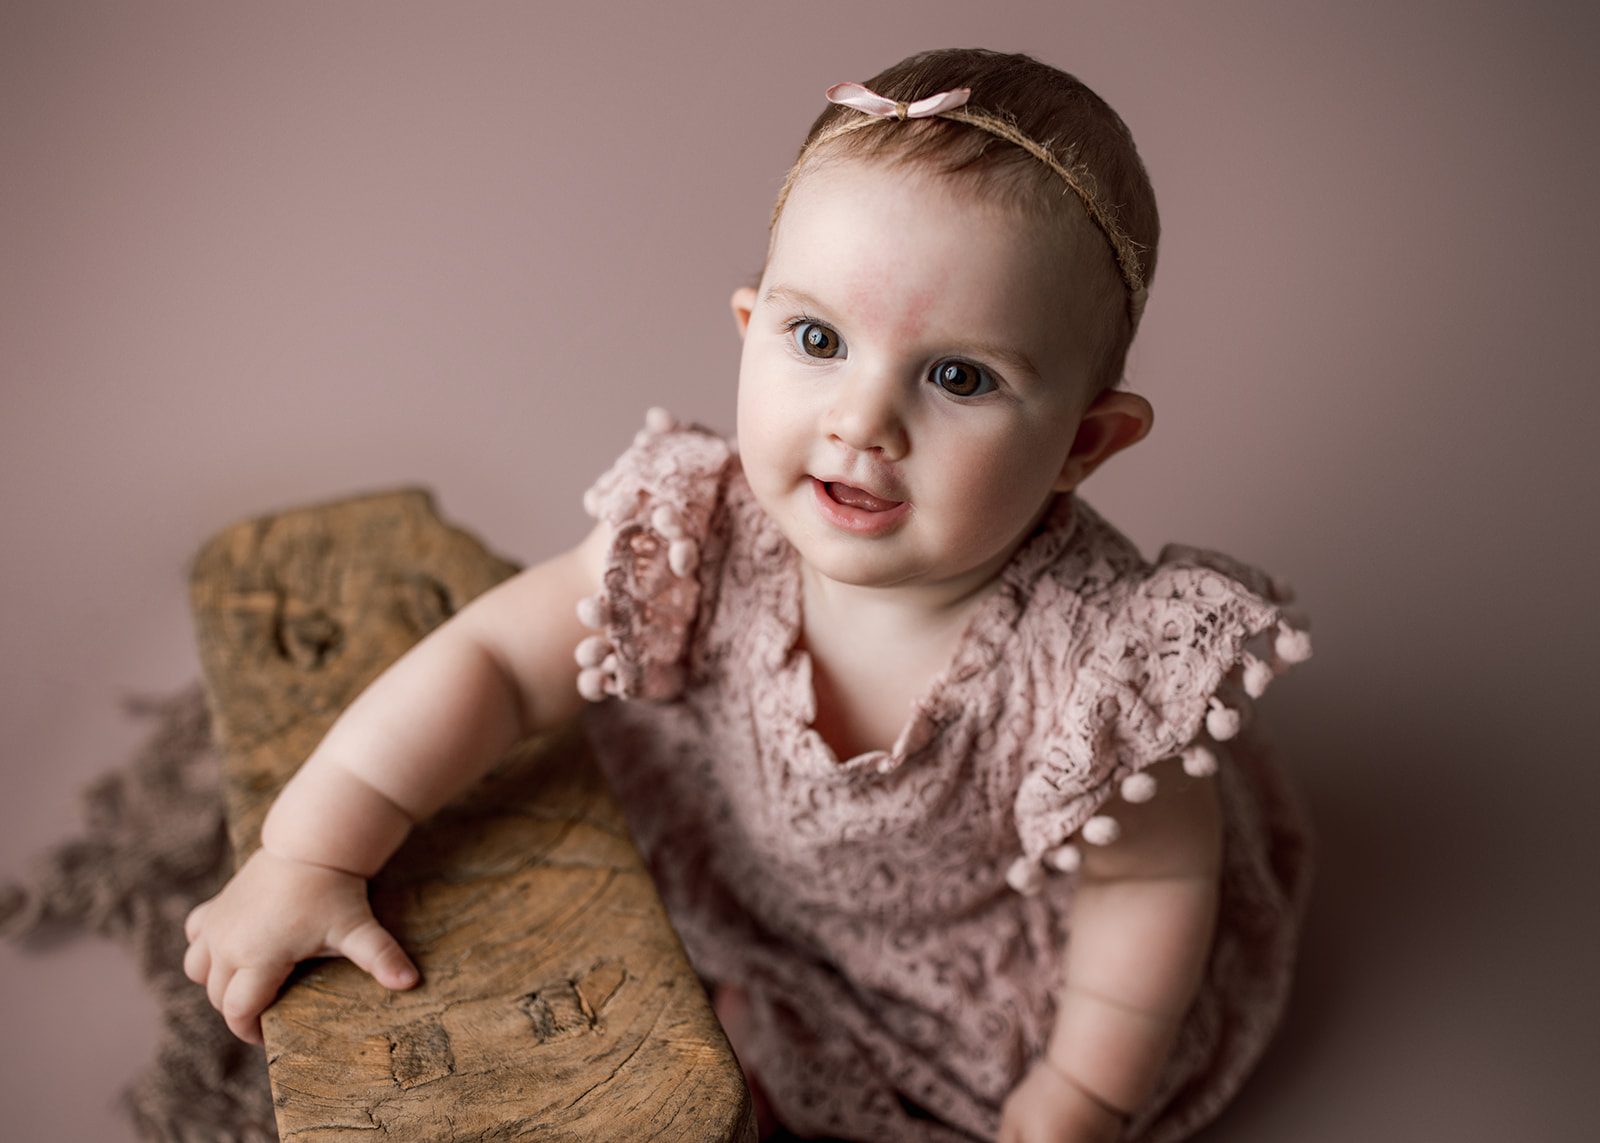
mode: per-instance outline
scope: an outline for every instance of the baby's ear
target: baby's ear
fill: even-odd
[[[736,321],[741,339],[745,336],[757,295],[755,287],[743,286],[735,290],[731,299],[731,308]]]
[[[1070,492],[1107,459],[1144,438],[1153,425],[1153,409],[1146,399],[1137,394],[1111,389],[1100,393],[1082,415],[1070,450],[1060,476],[1053,487],[1058,492]]]

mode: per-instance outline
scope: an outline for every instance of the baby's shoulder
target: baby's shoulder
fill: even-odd
[[[1306,618],[1292,607],[1289,587],[1254,567],[1214,551],[1169,543],[1152,562],[1143,559],[1135,545],[1085,504],[1074,503],[1069,538],[1041,575],[1026,605],[1025,624],[1037,689],[1054,695],[1054,712],[1065,735],[1082,738],[1073,749],[1086,755],[1134,729],[1168,754],[1186,745],[1201,721],[1215,739],[1224,739],[1236,732],[1248,700],[1259,697],[1275,677],[1311,655]]]
[[[1230,658],[1237,653],[1237,643],[1275,628],[1287,632],[1301,625],[1289,605],[1293,595],[1287,586],[1257,568],[1216,551],[1179,544],[1166,544],[1154,561],[1146,560],[1132,541],[1081,500],[1072,501],[1067,537],[1037,574],[1028,609],[1029,622],[1065,626],[1076,642],[1100,642],[1113,633],[1153,635],[1165,643],[1180,642],[1195,652],[1214,651]]]
[[[630,446],[584,495],[584,508],[610,531],[598,595],[580,603],[579,618],[596,632],[577,648],[580,693],[593,702],[612,696],[666,700],[678,695],[684,684],[684,658],[723,543],[717,531],[726,484],[737,465],[730,442],[707,429],[678,421],[663,409],[652,409]]]
[[[637,524],[651,525],[669,541],[685,538],[692,531],[704,536],[704,522],[717,502],[735,456],[729,442],[709,429],[677,420],[664,409],[652,408],[632,443],[584,495],[585,511],[614,530]]]
[[[1153,562],[1144,560],[1133,543],[1079,501],[1068,538],[1040,574],[1027,601],[1030,693],[1049,695],[1038,766],[1023,779],[1015,811],[1026,856],[1012,869],[1012,883],[1025,889],[1038,886],[1046,858],[1079,832],[1095,845],[1115,837],[1115,819],[1096,816],[1115,793],[1135,803],[1152,796],[1155,781],[1144,771],[1163,759],[1178,757],[1189,775],[1212,774],[1219,762],[1214,746],[1238,734],[1254,700],[1278,674],[1311,655],[1305,619],[1290,607],[1289,589],[1259,570],[1219,553],[1182,545],[1167,545]]]

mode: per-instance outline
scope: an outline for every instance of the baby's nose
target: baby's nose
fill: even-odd
[[[857,451],[880,451],[887,460],[897,460],[906,453],[908,440],[898,384],[891,378],[858,370],[840,383],[828,412],[826,428],[830,436]]]

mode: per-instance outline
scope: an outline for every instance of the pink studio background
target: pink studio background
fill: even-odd
[[[119,708],[125,696],[171,693],[197,676],[183,592],[187,562],[209,534],[244,515],[407,482],[431,485],[448,514],[522,561],[557,550],[581,534],[580,493],[656,404],[731,428],[737,347],[726,296],[758,271],[771,198],[824,89],[927,46],[974,43],[1031,52],[1080,74],[1130,121],[1161,196],[1167,239],[1130,379],[1159,409],[1155,437],[1091,482],[1088,495],[1150,551],[1169,538],[1217,546],[1292,578],[1317,620],[1318,656],[1264,705],[1320,824],[1324,858],[1293,1012],[1277,1052],[1210,1140],[1587,1138],[1597,1037],[1597,751],[1579,721],[1596,684],[1596,350],[1597,20],[1590,4],[1367,0],[1310,6],[1263,0],[884,4],[202,4],[2,0],[0,21],[0,877],[77,826],[75,791],[130,753],[146,729]],[[0,1135],[22,1141],[133,1139],[111,1102],[154,1043],[154,1010],[121,950],[86,939],[44,952],[0,948]]]

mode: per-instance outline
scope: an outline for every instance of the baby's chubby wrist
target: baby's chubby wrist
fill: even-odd
[[[406,837],[414,823],[409,815],[374,788],[340,768],[326,765],[314,768],[310,763],[285,787],[271,809],[261,829],[261,847],[280,859],[318,866],[370,879]]]
[[[1084,1101],[1103,1115],[1116,1123],[1119,1127],[1129,1119],[1130,1113],[1117,1106],[1091,1088],[1064,1066],[1047,1053],[1038,1066],[1047,1070],[1060,1080],[1064,1087],[1071,1090],[1074,1099]]]
[[[1047,1059],[1040,1059],[1008,1098],[1002,1110],[1000,1143],[1015,1143],[1040,1138],[1058,1139],[1075,1143],[1112,1143],[1122,1137],[1128,1116],[1107,1105]]]
[[[1150,1093],[1169,1054],[1182,1018],[1168,1013],[1147,1011],[1068,983],[1061,995],[1056,1029],[1047,1047],[1044,1062],[1083,1093],[1125,1120]]]

